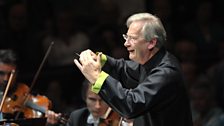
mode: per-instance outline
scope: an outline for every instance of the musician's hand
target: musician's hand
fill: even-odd
[[[51,124],[55,124],[58,123],[58,118],[62,115],[60,113],[58,114],[52,111],[48,110],[45,115],[47,118],[47,123]]]
[[[74,59],[74,61],[76,65],[80,70],[85,77],[86,78],[90,81],[91,84],[95,83],[100,74],[101,70],[101,54],[99,54],[97,55],[90,50],[85,50],[87,51],[83,51],[80,55],[79,61],[76,59]]]

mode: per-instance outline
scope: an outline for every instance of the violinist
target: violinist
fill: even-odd
[[[82,96],[87,106],[80,109],[78,109],[72,112],[66,124],[66,126],[100,126],[100,124],[104,117],[109,107],[108,106],[97,94],[93,93],[90,89],[90,83],[86,80],[84,80],[82,87]],[[60,115],[61,114],[57,114],[52,111],[48,111],[46,115],[47,117],[47,122],[46,126],[58,126],[58,119],[57,119]],[[105,126],[107,126],[106,124]]]
[[[10,75],[13,70],[16,70],[16,57],[15,53],[11,50],[3,49],[5,50],[0,50],[0,101],[2,101],[2,98]],[[12,88],[15,80],[15,77],[12,81],[12,86],[11,84],[9,92]]]
[[[5,88],[8,81],[10,75],[12,71],[16,69],[16,57],[12,50],[0,50],[0,99],[2,98],[4,91]],[[14,78],[13,81],[15,80]]]
[[[16,72],[13,75],[12,79],[10,81],[10,76],[12,72],[12,71],[16,71],[17,66],[17,60],[16,55],[14,51],[9,49],[4,49],[0,50],[0,99],[2,107],[1,110],[0,120],[5,119],[11,119],[22,118],[29,117],[32,115],[28,113],[37,114],[35,113],[29,109],[25,108],[24,105],[23,105],[28,95],[30,90],[28,86],[26,84],[20,83],[16,83]],[[3,97],[6,93],[6,96],[3,100]],[[9,86],[8,90],[7,87],[7,86]],[[23,113],[26,112],[26,114]]]

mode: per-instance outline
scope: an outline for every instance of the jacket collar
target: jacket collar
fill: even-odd
[[[146,62],[143,66],[147,71],[150,70],[160,63],[163,57],[165,56],[166,52],[165,48],[163,46],[153,57]]]

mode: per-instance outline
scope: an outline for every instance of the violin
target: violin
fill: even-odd
[[[47,109],[48,104],[45,104],[48,102],[43,102],[44,101],[48,100],[47,97],[39,95],[37,97],[32,100],[34,101],[28,101],[26,104],[27,107],[30,107],[27,109],[32,110],[34,110],[38,112],[39,113],[37,113],[33,111],[26,111],[25,113],[25,117],[27,113],[28,116],[33,115],[31,118],[34,118],[32,117],[37,116],[37,118],[41,116],[42,118],[42,114],[46,114],[49,109]],[[57,118],[59,122],[59,123],[64,124],[66,124],[68,119],[68,117],[66,117],[63,115],[62,115]],[[41,99],[42,103],[41,101],[40,103],[38,100],[35,99]],[[38,114],[40,115],[35,115]],[[36,104],[37,103],[39,104]],[[33,113],[30,113],[31,112]]]
[[[24,117],[27,118],[39,118],[44,117],[44,115],[47,110],[52,108],[52,102],[45,96],[40,95],[38,94],[37,96],[33,96],[33,94],[30,99],[31,100],[28,100],[25,104],[26,107],[25,108],[23,112],[24,112]]]
[[[34,108],[37,107],[38,107],[46,110],[51,109],[52,105],[51,101],[47,98],[47,97],[39,95],[35,96],[30,94],[29,91],[30,91],[29,87],[25,84],[19,84],[15,92],[10,96],[6,98],[4,103],[3,105],[2,112],[8,114],[14,115],[18,112],[20,112],[22,113],[24,118],[39,118],[44,117],[44,113],[41,112]],[[24,104],[25,102],[25,106]],[[32,107],[31,105],[32,103]],[[35,105],[37,106],[34,106]]]
[[[25,100],[25,99],[29,92],[29,87],[24,84],[19,84],[16,91],[11,95],[7,97],[6,98],[3,105],[2,110],[3,113],[8,113],[12,114],[18,111],[20,111],[22,105]]]
[[[107,112],[106,112],[100,121],[99,126],[120,126],[121,122],[121,118],[122,119],[120,115],[116,112],[114,111],[110,108],[108,108]]]
[[[15,116],[15,119],[18,113],[22,113],[22,118],[28,119],[37,118],[42,118],[45,116],[46,112],[52,108],[52,102],[45,96],[39,95],[39,94],[35,96],[30,94],[29,95],[29,90],[30,90],[28,86],[24,84],[19,84],[17,90],[10,96],[12,97],[7,97],[4,103],[2,108],[2,112],[11,116]],[[61,115],[58,119],[61,124],[63,124],[67,123],[67,118],[69,118],[64,116],[64,115]],[[26,98],[28,98],[27,102],[26,99]],[[25,106],[24,104],[25,101]],[[18,116],[20,116],[19,114]]]

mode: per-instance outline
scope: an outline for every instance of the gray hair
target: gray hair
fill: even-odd
[[[0,52],[0,63],[7,64],[11,65],[16,66],[17,62],[17,57],[14,51],[10,49],[1,49]]]
[[[144,23],[144,24],[141,30],[141,34],[142,34],[145,40],[150,41],[154,38],[156,38],[158,41],[156,45],[156,47],[161,48],[166,40],[166,32],[162,23],[160,19],[157,17],[149,13],[138,13],[129,17],[126,22],[127,27],[129,28],[130,24],[133,22],[139,21],[143,21]]]

